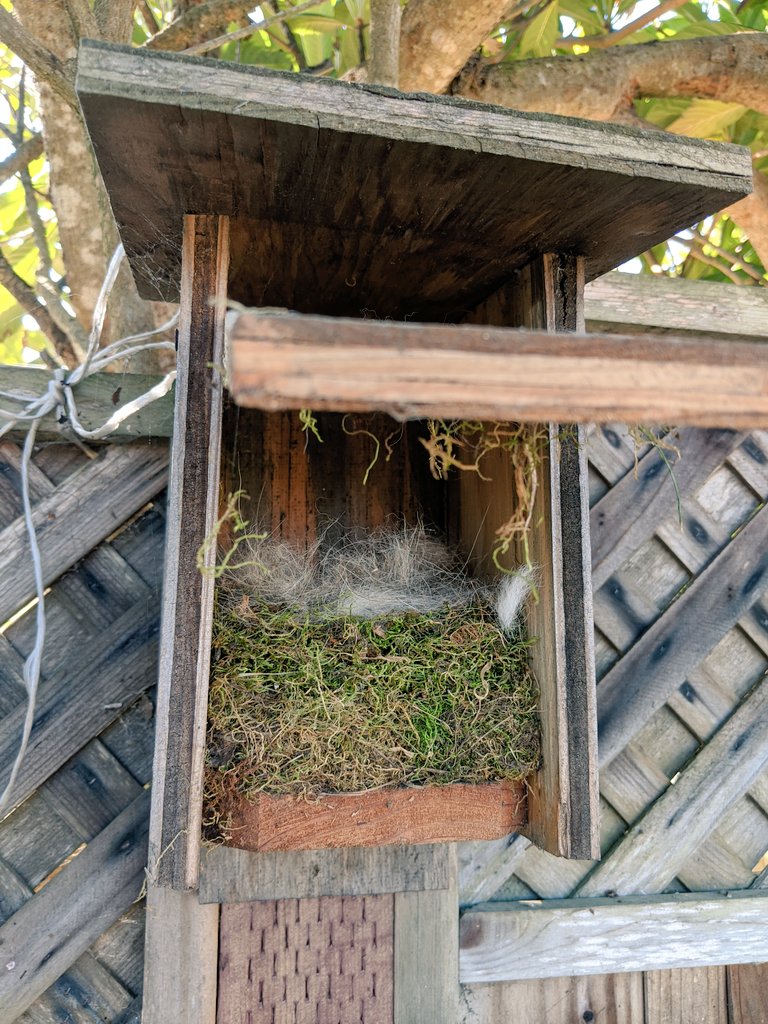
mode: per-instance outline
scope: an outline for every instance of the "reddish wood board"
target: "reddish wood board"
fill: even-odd
[[[445,842],[499,838],[518,830],[528,820],[525,782],[502,782],[482,785],[455,784],[439,787],[386,788],[359,794],[327,795],[313,802],[300,797],[259,794],[253,801],[239,795],[232,796],[228,808],[232,828],[230,845],[243,849],[266,851]]]

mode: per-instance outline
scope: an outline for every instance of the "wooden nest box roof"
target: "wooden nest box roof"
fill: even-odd
[[[186,213],[221,213],[233,218],[229,296],[250,306],[281,306],[312,313],[457,321],[537,254],[554,250],[584,255],[589,280],[747,194],[752,189],[749,152],[737,147],[594,122],[522,113],[456,99],[370,87],[87,41],[80,48],[77,90],[115,215],[142,296],[175,301],[180,277],[182,216]]]

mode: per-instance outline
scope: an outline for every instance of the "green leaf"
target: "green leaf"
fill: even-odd
[[[669,131],[698,138],[723,138],[726,129],[742,117],[747,108],[739,104],[697,98],[692,101],[687,109],[675,120],[667,126]]]
[[[293,31],[298,31],[318,33],[322,34],[334,32],[338,29],[346,27],[350,24],[349,20],[343,20],[339,18],[318,14],[306,14],[302,15],[298,15],[290,19],[288,23]]]
[[[559,35],[559,6],[556,0],[552,0],[545,9],[539,12],[527,25],[522,35],[520,47],[520,56],[549,56]]]

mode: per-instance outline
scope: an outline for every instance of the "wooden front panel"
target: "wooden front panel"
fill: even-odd
[[[393,1024],[393,945],[394,899],[392,895],[268,901],[226,905],[221,909],[218,1007],[217,1024]]]

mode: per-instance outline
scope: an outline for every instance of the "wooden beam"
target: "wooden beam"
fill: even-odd
[[[169,484],[155,754],[148,872],[153,883],[188,890],[197,888],[202,810],[203,769],[213,604],[212,562],[215,557],[215,544],[206,559],[207,575],[197,567],[198,552],[215,525],[218,503],[222,402],[220,370],[223,359],[223,333],[227,283],[229,223],[226,217],[186,216],[184,224],[183,267],[173,454]]]
[[[539,601],[529,603],[526,616],[529,633],[539,639],[531,651],[532,666],[539,684],[543,767],[529,782],[528,824],[524,833],[545,850],[561,857],[599,858],[599,803],[597,769],[595,691],[586,450],[582,427],[563,429],[550,422],[547,452],[540,469],[528,546],[530,559],[540,570]],[[530,264],[471,314],[472,323],[485,325],[481,328],[451,328],[447,331],[477,331],[482,349],[487,340],[501,351],[516,331],[495,331],[490,325],[520,326],[562,335],[539,334],[545,342],[567,350],[574,332],[582,328],[583,262],[578,258],[549,253]],[[484,569],[493,568],[488,557],[496,538],[493,532],[494,515],[489,515],[488,485],[475,474],[463,473],[460,478],[462,535],[471,539],[486,559]],[[503,500],[509,516],[514,488],[507,459],[500,458],[486,474],[492,477],[491,500]]]
[[[768,960],[768,931],[765,926],[768,897],[737,891],[728,893],[697,893],[584,900],[576,899],[482,904],[462,916],[460,932],[460,979],[463,984],[576,975],[758,962]]]
[[[615,271],[590,282],[585,289],[585,315],[588,329],[621,331],[632,326],[707,336],[721,335],[735,339],[768,337],[768,290],[764,287],[736,287],[730,283],[693,280],[656,275],[637,274]]]
[[[265,315],[245,312],[234,323],[228,339],[228,386],[237,405],[271,410],[310,407],[317,410],[383,411],[399,419],[462,418],[540,422],[667,422],[715,427],[750,428],[768,425],[768,343],[739,341],[717,342],[643,336],[578,335],[565,338],[532,331],[501,330],[472,325],[450,326],[290,315]]]
[[[127,373],[111,373],[103,372],[87,377],[73,389],[80,421],[85,428],[91,430],[103,425],[117,409],[150,390],[162,380],[162,376]],[[173,388],[169,393],[141,409],[117,427],[107,440],[133,440],[144,437],[170,438],[173,425]],[[4,394],[1,401],[3,408],[11,412],[23,411],[25,402],[46,392],[51,376],[49,371],[33,367],[0,365],[0,389]],[[37,434],[37,441],[66,441],[70,435],[57,421],[52,412],[40,424]],[[26,431],[23,422],[18,431],[11,431],[11,437],[23,437]],[[16,401],[7,398],[8,393],[19,397]]]
[[[451,883],[442,843],[406,846],[353,847],[343,850],[327,850],[259,853],[222,846],[203,847],[201,857],[200,902],[237,903],[255,900],[359,895],[445,888]]]
[[[3,1024],[11,1024],[31,1006],[139,896],[144,881],[149,795],[145,791],[135,800],[77,856],[0,927],[0,955],[3,969],[0,973],[0,1001]]]
[[[147,896],[146,941],[145,949],[142,1024],[215,1024],[216,1017],[219,905],[199,905],[196,893],[178,892],[149,883]]]
[[[450,885],[442,890],[396,893],[394,899],[394,1024],[424,1024],[428,1022],[455,1022],[458,1018],[459,976],[458,961],[458,901],[456,856],[455,847],[449,846],[444,850],[450,866]]]

